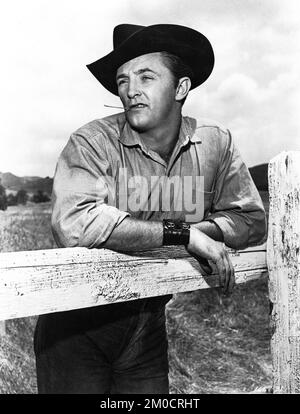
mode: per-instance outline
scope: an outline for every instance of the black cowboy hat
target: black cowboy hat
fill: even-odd
[[[148,26],[143,26],[127,24],[122,24],[115,27],[113,35],[113,40],[114,50],[102,58],[86,66],[102,85],[113,94],[118,95],[118,91],[115,77],[118,68],[122,65],[130,60],[142,55],[157,52],[165,51],[173,54],[181,58],[193,71],[193,75],[191,89],[195,88],[207,80],[211,73],[214,65],[214,55],[212,47],[208,39],[201,33],[193,29],[181,25],[165,24],[160,24]]]

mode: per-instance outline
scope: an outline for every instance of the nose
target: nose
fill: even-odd
[[[128,83],[127,95],[129,99],[132,99],[136,97],[137,96],[141,95],[141,93],[139,89],[138,84],[135,80],[130,80]]]

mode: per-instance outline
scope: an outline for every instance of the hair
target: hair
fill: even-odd
[[[166,51],[164,51],[160,52],[160,53],[163,59],[165,66],[169,69],[173,76],[174,82],[174,87],[176,88],[180,79],[183,77],[189,77],[192,83],[194,75],[192,70],[181,58]],[[182,102],[182,105],[185,101],[185,98]]]

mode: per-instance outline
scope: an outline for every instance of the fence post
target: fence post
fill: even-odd
[[[269,275],[269,290],[270,300],[273,304],[271,319],[271,325],[273,332],[271,343],[271,348],[273,368],[273,393],[300,393],[300,255],[299,251],[300,247],[300,152],[283,152],[271,160],[269,166],[269,184],[270,200],[269,223],[267,250],[267,256]]]

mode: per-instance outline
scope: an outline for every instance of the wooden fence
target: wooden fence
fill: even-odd
[[[123,254],[104,249],[71,248],[36,251],[5,253],[0,253],[0,320],[4,321],[8,319],[87,307],[173,293],[203,289],[218,286],[218,274],[213,274],[209,277],[201,275],[198,262],[181,247],[166,247],[132,254]],[[229,251],[235,270],[237,283],[243,283],[259,277],[265,272],[269,271],[269,292],[273,307],[271,322],[273,329],[271,348],[273,364],[273,393],[300,393],[300,281],[299,276],[300,200],[300,152],[285,152],[274,158],[269,165],[269,184],[270,200],[268,240],[266,244],[240,251]]]

